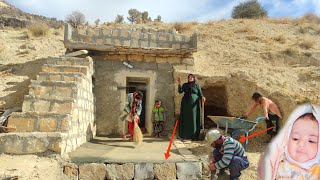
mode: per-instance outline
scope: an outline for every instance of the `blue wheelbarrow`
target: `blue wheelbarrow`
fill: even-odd
[[[206,116],[209,118],[216,124],[217,124],[217,128],[218,130],[220,126],[221,127],[225,128],[225,134],[228,134],[228,130],[231,129],[232,131],[231,137],[234,138],[236,137],[239,132],[244,132],[244,136],[246,137],[250,134],[248,133],[251,132],[259,122],[264,120],[267,118],[263,117],[258,117],[255,121],[251,121],[235,117],[215,116]],[[245,148],[246,148],[248,143],[248,139],[246,139],[243,145],[244,147]]]

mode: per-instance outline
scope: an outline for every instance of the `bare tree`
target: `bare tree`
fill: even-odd
[[[124,22],[124,18],[123,15],[117,15],[115,21],[115,23],[119,23],[120,24]]]
[[[137,23],[141,22],[141,12],[136,9],[131,9],[128,11],[129,17],[126,18],[129,20],[133,25],[133,23]]]
[[[75,28],[80,25],[85,23],[86,21],[85,15],[79,11],[77,10],[78,11],[74,11],[70,14],[66,16],[66,20],[71,26]]]

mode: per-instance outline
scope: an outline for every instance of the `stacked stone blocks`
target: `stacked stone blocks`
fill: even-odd
[[[176,30],[172,29],[158,30],[150,28],[133,29],[123,28],[90,28],[86,29],[73,29],[70,40],[83,43],[101,45],[106,45],[121,46],[135,48],[162,48],[179,49],[183,49],[196,48],[197,35],[195,34],[190,37],[188,36],[179,34]],[[67,25],[66,29],[67,28],[71,29],[71,27]]]
[[[25,96],[21,113],[13,113],[8,121],[8,126],[16,127],[16,133],[0,136],[0,152],[17,154],[40,153],[51,150],[62,155],[71,151],[89,140],[95,135],[94,116],[94,99],[92,91],[92,84],[91,77],[94,72],[92,59],[89,57],[84,58],[48,58],[47,64],[43,65],[41,73],[37,76],[37,80],[31,81],[29,94]]]
[[[77,179],[81,180],[88,179],[106,179],[110,180],[125,179],[133,179],[137,180],[144,179],[168,179],[172,180],[179,179],[185,180],[186,179],[210,179],[211,173],[210,171],[204,171],[203,167],[206,166],[204,162],[189,162],[167,163],[131,163],[129,162],[120,164],[114,163],[107,164],[101,163],[97,163],[81,164],[77,165],[72,163],[66,164],[64,167],[64,174],[68,176],[69,179]]]

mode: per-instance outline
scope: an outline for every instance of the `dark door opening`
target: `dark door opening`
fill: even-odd
[[[205,108],[204,106],[205,128],[208,129],[214,127],[216,127],[216,124],[206,116],[229,116],[227,109],[227,99],[225,86],[220,86],[222,85],[218,86],[209,86],[202,88],[202,91],[205,97],[206,97]]]
[[[139,126],[143,130],[145,129],[146,115],[145,117],[146,101],[146,91],[147,83],[146,83],[142,81],[135,80],[129,79],[127,79],[127,94],[130,93],[132,93],[137,90],[142,92],[143,94],[142,105],[142,109],[140,117]]]

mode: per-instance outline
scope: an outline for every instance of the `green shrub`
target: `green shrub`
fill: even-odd
[[[232,13],[232,18],[237,19],[245,18],[246,19],[253,19],[257,18],[266,17],[267,16],[267,12],[261,5],[257,0],[248,0],[248,1],[241,3],[233,8]]]
[[[120,24],[122,24],[124,21],[124,16],[123,15],[119,15],[119,13],[116,17],[114,22]]]

